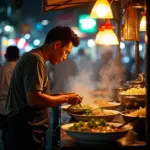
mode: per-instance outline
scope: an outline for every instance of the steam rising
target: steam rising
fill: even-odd
[[[89,104],[93,103],[94,98],[91,96],[90,92],[94,90],[95,90],[95,88],[101,89],[105,89],[111,92],[112,92],[113,89],[116,88],[120,87],[124,79],[125,71],[123,68],[123,67],[117,65],[114,60],[109,60],[108,62],[102,66],[99,72],[99,78],[100,80],[96,83],[92,81],[91,77],[92,73],[90,71],[88,72],[84,72],[84,71],[78,74],[78,76],[74,77],[69,80],[69,83],[71,88],[71,92],[73,92],[78,94],[81,96],[83,96],[83,103],[85,104]],[[108,95],[106,95],[106,96],[108,100]]]
[[[98,87],[101,89],[106,89],[110,91],[112,91],[112,89],[119,88],[124,80],[125,76],[123,75],[125,75],[125,71],[123,67],[124,66],[121,66],[117,65],[115,61],[114,60],[110,60],[109,62],[108,60],[108,63],[102,67],[99,73],[100,81],[98,84]]]
[[[71,88],[71,91],[80,95],[81,96],[83,96],[83,102],[81,103],[88,104],[93,103],[93,100],[91,95],[90,94],[91,91],[94,90],[93,84],[94,85],[91,79],[91,75],[93,75],[89,72],[82,72],[78,74],[79,75],[75,77],[70,79],[69,83]]]

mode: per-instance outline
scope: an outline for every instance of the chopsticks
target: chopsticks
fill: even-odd
[[[79,106],[82,107],[81,103],[79,103]]]

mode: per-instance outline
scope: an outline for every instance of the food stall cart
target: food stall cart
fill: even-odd
[[[58,149],[82,149],[84,148],[89,149],[93,148],[96,149],[105,148],[111,148],[112,146],[118,148],[127,148],[132,147],[132,149],[137,149],[137,147],[143,149],[149,146],[149,141],[148,137],[150,132],[149,133],[149,128],[147,128],[146,136],[146,140],[144,141],[142,140],[141,142],[140,140],[135,143],[136,142],[131,142],[134,137],[133,134],[128,134],[122,139],[117,143],[115,142],[110,142],[110,144],[106,143],[105,144],[103,143],[99,145],[93,144],[95,145],[94,147],[87,143],[83,145],[76,142],[77,141],[73,139],[66,135],[66,132],[62,131],[59,126],[56,131],[57,133],[56,140],[54,143],[53,148]],[[92,6],[92,4],[96,1],[94,0],[79,0],[81,1],[75,0],[68,0],[61,2],[56,0],[54,1],[47,0],[43,0],[43,11],[56,10],[68,8],[73,7],[78,7],[82,5],[82,6],[90,2]],[[150,21],[150,14],[148,13],[150,10],[150,2],[147,0],[145,2],[145,6],[147,21],[147,29],[146,33],[147,38],[146,45],[147,43],[146,60],[146,65],[147,69],[149,64],[148,61],[147,61],[150,56],[148,49],[150,48],[150,42],[148,36],[150,33],[150,25],[149,27]],[[146,108],[150,107],[150,102],[147,100],[150,98],[149,85],[148,85],[150,78],[147,70],[146,74],[146,88],[147,92],[146,99],[147,99],[146,104],[147,107]],[[139,49],[138,42],[136,42],[136,69],[137,75],[139,72]],[[120,32],[120,16],[118,16],[119,20],[118,21],[118,34],[119,42],[121,37]],[[117,58],[119,64],[120,62],[120,46],[118,44]],[[146,120],[150,120],[149,119],[149,116],[148,109],[147,110],[147,115]],[[120,9],[121,7],[121,2],[118,0],[114,1],[117,3],[120,3]],[[59,115],[55,118],[59,120],[60,116],[60,113],[58,113]],[[146,121],[146,127],[149,127],[149,125],[148,121]],[[56,127],[58,124],[58,122],[55,124],[57,124]],[[78,135],[81,136],[82,136],[82,134]],[[120,10],[121,9],[117,10],[120,11]]]

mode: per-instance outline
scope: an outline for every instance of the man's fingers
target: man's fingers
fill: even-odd
[[[69,96],[69,103],[74,104],[78,104],[82,102],[83,97],[80,96],[74,93],[71,94],[67,96]]]
[[[77,97],[77,103],[81,103],[83,98],[84,97],[82,97],[78,95],[77,95],[76,99]]]

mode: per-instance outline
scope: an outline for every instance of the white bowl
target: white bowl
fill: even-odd
[[[70,127],[74,124],[72,123],[68,124],[66,124],[61,126],[62,129],[66,131],[67,135],[77,140],[77,141],[88,142],[98,142],[103,141],[101,142],[115,141],[125,136],[130,129],[131,131],[133,127],[132,126],[128,124],[124,126],[122,131],[116,132],[106,132],[108,133],[100,132],[95,132],[97,133],[89,132],[85,132],[73,131],[69,130],[69,126]],[[115,126],[118,126],[122,124],[119,123],[108,123]]]
[[[97,116],[89,116],[76,114],[70,113],[68,114],[70,115],[77,121],[90,121],[92,118],[97,119],[105,119],[107,121],[112,121],[116,116],[120,114],[120,112],[119,111],[111,110],[102,110],[105,112],[111,112],[114,114],[108,115],[103,115],[99,116],[101,115]]]

